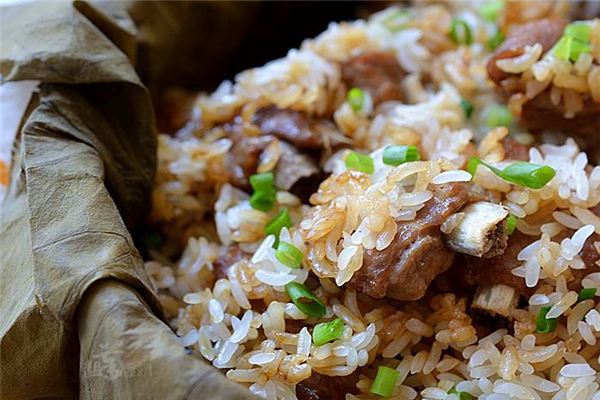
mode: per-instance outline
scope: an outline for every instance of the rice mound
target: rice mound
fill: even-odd
[[[379,366],[387,366],[400,372],[391,399],[418,399],[459,400],[456,390],[481,400],[600,400],[600,271],[582,275],[581,287],[599,289],[595,297],[581,301],[568,284],[586,267],[580,253],[591,235],[600,233],[600,218],[594,209],[600,202],[600,167],[588,165],[588,155],[570,138],[560,143],[535,145],[528,150],[528,162],[553,167],[557,176],[539,190],[505,182],[487,168],[480,167],[474,176],[465,171],[468,158],[475,155],[501,169],[511,164],[504,139],[509,136],[529,145],[537,139],[517,124],[489,129],[484,121],[491,107],[504,103],[485,73],[492,51],[485,46],[497,26],[483,18],[472,3],[416,6],[405,12],[393,7],[364,20],[331,24],[325,32],[290,51],[286,57],[237,75],[235,82],[224,82],[213,94],[202,94],[195,103],[199,117],[194,135],[159,136],[159,166],[151,219],[165,236],[175,238],[160,249],[151,250],[147,268],[173,327],[187,348],[263,399],[296,400],[296,386],[316,373],[334,378],[357,374],[356,394],[345,394],[347,400],[382,398],[369,392]],[[511,327],[483,330],[468,311],[472,300],[461,291],[443,290],[437,285],[418,301],[404,302],[367,297],[348,284],[363,265],[364,252],[385,250],[394,241],[398,223],[412,220],[433,196],[432,187],[455,182],[470,182],[473,188],[506,207],[517,218],[516,231],[535,239],[518,253],[519,266],[510,272],[527,286],[526,301],[511,312]],[[329,173],[306,203],[289,191],[278,190],[273,210],[263,211],[252,208],[249,194],[229,183],[226,157],[233,144],[220,126],[238,116],[249,135],[261,134],[251,118],[259,108],[273,106],[332,120],[338,132],[324,139],[327,158],[323,169]],[[523,104],[548,89],[554,106],[563,105],[566,119],[575,116],[583,107],[584,97],[600,104],[600,18],[585,22],[591,25],[591,50],[572,62],[542,51],[541,44],[526,46],[521,56],[499,60],[498,69],[522,77],[526,95],[513,95],[507,100],[510,111],[519,117]],[[376,105],[368,92],[361,111],[354,111],[347,99],[339,63],[369,51],[392,51],[406,75],[401,82],[407,97],[403,103],[392,101]],[[500,25],[566,13],[562,6],[517,1],[506,7]],[[327,308],[324,317],[307,316],[289,299],[284,286],[290,282],[305,283]],[[419,146],[422,160],[391,167],[382,161],[384,147],[391,144]],[[345,322],[342,336],[329,343],[316,346],[310,331],[316,324],[338,318]],[[276,258],[275,241],[291,243],[305,256],[301,269],[291,269]],[[453,16],[461,18],[470,25],[474,44],[458,46],[447,37]],[[375,173],[347,170],[343,161],[352,149],[372,156]],[[278,237],[265,235],[265,225],[286,207],[294,226],[282,229]],[[235,244],[247,256],[234,259],[224,275],[219,277],[216,264],[223,250]],[[546,318],[559,318],[552,333],[537,333],[535,320],[543,306],[550,307]],[[282,154],[275,143],[261,160],[260,172],[272,171]],[[441,232],[451,233],[465,216],[458,212],[442,223]],[[467,97],[474,106],[473,116],[467,118],[460,102]],[[388,23],[395,18],[405,25],[399,30],[389,29]],[[178,262],[172,262],[182,242],[187,244]],[[332,154],[333,143],[343,144],[341,150]],[[591,244],[600,255],[600,241]]]

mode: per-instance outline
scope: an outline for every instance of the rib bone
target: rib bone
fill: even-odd
[[[449,233],[444,235],[445,244],[450,249],[456,252],[462,253],[481,258],[488,258],[503,254],[507,246],[508,235],[507,230],[507,219],[510,215],[508,210],[505,206],[483,201],[468,205],[461,212],[464,216],[458,225]]]

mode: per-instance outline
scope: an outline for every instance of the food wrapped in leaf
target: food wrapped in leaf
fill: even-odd
[[[593,71],[600,66],[597,19],[573,22],[565,2],[489,2],[463,3],[418,2],[407,9],[394,6],[361,20],[331,24],[324,32],[262,67],[247,70],[197,98],[193,132],[160,136],[158,174],[152,223],[169,239],[179,229],[206,234],[190,235],[180,260],[165,260],[166,244],[152,250],[147,266],[174,327],[190,349],[254,394],[269,399],[502,399],[597,399],[600,316],[595,295],[600,282],[600,168],[592,164],[573,138],[562,139],[560,135],[598,134],[597,125],[585,119],[585,107],[571,110],[576,101],[593,101]],[[290,186],[281,182],[297,175],[277,166],[290,156],[273,150],[284,144],[315,163],[310,185],[303,179]],[[568,49],[579,54],[558,60],[556,42],[565,35],[586,45]],[[184,215],[187,204],[202,203],[202,218],[191,223]],[[554,100],[550,115],[539,108],[544,89]],[[546,86],[538,88],[534,76],[543,66],[548,74]],[[564,79],[585,82],[581,90],[563,87]],[[524,99],[533,84],[539,92]],[[234,166],[250,166],[238,175]],[[532,126],[532,117],[544,123]]]

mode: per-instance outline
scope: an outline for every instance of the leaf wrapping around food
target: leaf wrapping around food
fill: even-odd
[[[187,354],[170,328],[160,320],[161,310],[142,261],[129,233],[143,220],[148,209],[156,161],[156,131],[152,103],[132,64],[136,56],[134,23],[114,4],[102,10],[89,3],[52,2],[27,6],[10,18],[3,12],[0,70],[5,81],[34,80],[40,82],[40,91],[28,108],[16,140],[8,192],[3,204],[0,225],[0,377],[0,397],[4,400],[30,398],[141,399],[193,398],[236,399],[251,398],[251,394],[229,381],[212,367]]]

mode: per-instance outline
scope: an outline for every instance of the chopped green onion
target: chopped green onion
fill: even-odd
[[[250,199],[250,205],[255,209],[263,211],[268,211],[275,205],[276,201],[275,192],[254,192]]]
[[[505,6],[505,1],[489,1],[491,2],[486,2],[481,5],[478,10],[482,17],[492,22],[496,22],[500,13],[504,10]]]
[[[341,337],[344,331],[344,323],[339,317],[330,322],[318,324],[314,327],[312,337],[313,335],[313,341],[316,346],[320,346]]]
[[[375,378],[371,387],[370,392],[387,398],[391,396],[397,380],[399,376],[399,372],[394,369],[384,366],[379,366],[377,374]]]
[[[589,43],[591,31],[591,26],[587,24],[577,23],[566,25],[563,35],[555,45],[552,51],[554,55],[563,59],[573,61],[573,62],[577,61],[580,55],[584,53],[591,53],[591,47]]]
[[[253,208],[263,211],[268,211],[276,204],[276,191],[274,187],[274,174],[270,172],[269,173],[255,174],[250,177],[250,183],[254,191],[254,192],[250,199],[250,203]]]
[[[266,191],[273,190],[274,186],[274,175],[271,171],[267,173],[255,174],[250,176],[250,183],[252,187],[255,192]]]
[[[361,154],[353,152],[346,157],[345,164],[347,169],[353,170],[357,170],[371,175],[374,171],[374,162],[372,158],[368,155]]]
[[[570,60],[574,62],[577,61],[580,55],[586,53],[590,53],[591,51],[591,46],[587,43],[574,39],[573,39],[571,43],[570,52]]]
[[[290,268],[294,269],[298,269],[302,262],[303,257],[303,253],[299,250],[293,245],[289,243],[285,242],[280,242],[277,247],[277,250],[275,256],[280,262]]]
[[[448,392],[448,394],[455,394],[458,398],[460,400],[472,400],[472,396],[467,392],[462,391],[458,391],[457,389],[453,387]]]
[[[546,318],[546,314],[547,315],[551,308],[550,306],[543,306],[539,311],[536,322],[536,331],[539,333],[549,333],[553,332],[556,328],[558,322],[558,318]]]
[[[391,32],[397,32],[407,27],[406,20],[410,13],[406,10],[398,10],[386,18],[383,22],[384,26]]]
[[[363,90],[355,87],[349,90],[347,94],[347,100],[354,112],[358,112],[363,108],[365,100],[365,94]]]
[[[301,283],[292,282],[285,285],[286,292],[297,307],[308,316],[321,317],[325,315],[326,309],[322,302],[312,293],[310,289]]]
[[[593,299],[597,291],[597,289],[595,288],[588,288],[586,289],[582,289],[579,294],[578,299],[578,301],[588,300],[589,299]]]
[[[464,112],[467,119],[471,119],[470,118],[474,110],[474,106],[468,101],[464,99],[461,99],[461,106]]]
[[[501,126],[507,126],[511,124],[513,120],[513,116],[507,107],[502,105],[496,105],[488,108],[485,122],[486,126],[491,128]]]
[[[568,60],[570,59],[571,47],[572,38],[568,37],[562,37],[556,44],[553,49],[552,51],[553,55],[554,55],[563,59]]]
[[[503,170],[499,176],[503,179],[509,182],[535,189],[540,189],[553,179],[557,172],[552,167],[533,164],[528,162],[519,161],[511,164]]]
[[[564,32],[564,36],[571,37],[574,39],[587,43],[590,41],[591,27],[588,23],[573,23],[566,26]]]
[[[449,36],[456,44],[464,44],[469,45],[473,43],[472,34],[470,28],[467,23],[463,20],[454,18],[451,23],[451,28]]]
[[[282,228],[287,227],[285,228],[290,228],[293,224],[290,218],[288,209],[285,208],[271,221],[265,226],[266,235],[271,235],[271,234],[275,235],[276,239],[276,244],[277,246],[279,234]]]
[[[387,165],[393,166],[397,166],[406,162],[419,161],[420,159],[420,155],[417,147],[413,145],[409,146],[389,145],[384,149],[383,156],[383,163]]]
[[[489,49],[494,50],[506,39],[506,37],[502,32],[498,30],[494,35],[490,37],[487,43]]]
[[[471,157],[468,162],[467,169],[468,172],[473,176],[475,176],[477,169],[479,165],[484,165],[498,176],[501,172],[502,171],[486,163],[480,159],[476,157]]]
[[[526,162],[520,161],[512,163],[503,170],[494,167],[475,157],[470,157],[468,164],[467,171],[474,176],[479,165],[484,165],[499,177],[511,183],[535,189],[540,189],[553,179],[557,172],[551,166],[543,166]]]
[[[507,220],[507,231],[508,235],[512,235],[514,232],[516,227],[517,217],[512,214],[510,214]]]

